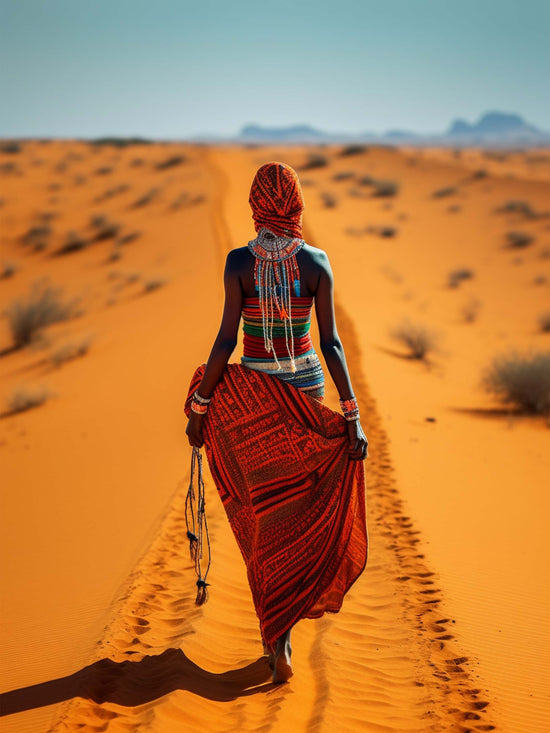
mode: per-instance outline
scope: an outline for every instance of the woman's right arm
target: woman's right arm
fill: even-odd
[[[324,252],[319,252],[320,273],[315,298],[316,313],[319,330],[321,350],[331,376],[342,400],[349,400],[354,396],[343,347],[337,330],[334,309],[333,286],[333,277],[330,263],[327,256]],[[363,460],[367,454],[368,442],[359,419],[348,422],[349,449],[350,457],[356,460]]]
[[[200,396],[209,399],[223,373],[228,361],[236,346],[242,307],[242,289],[238,272],[238,252],[233,250],[227,256],[224,274],[225,300],[221,324],[209,356],[201,382],[197,390]],[[190,445],[199,447],[203,445],[202,428],[204,416],[191,411],[186,431]]]

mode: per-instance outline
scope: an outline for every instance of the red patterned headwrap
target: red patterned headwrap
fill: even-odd
[[[263,165],[258,169],[251,187],[249,199],[256,231],[264,227],[275,234],[281,236],[302,237],[302,212],[304,208],[304,199],[298,176],[293,168],[281,162],[272,161]]]

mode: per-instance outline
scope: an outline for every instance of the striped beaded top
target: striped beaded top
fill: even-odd
[[[259,296],[250,296],[243,299],[242,315],[243,321],[243,357],[254,358],[270,361],[274,359],[273,353],[267,352],[265,347],[262,317]],[[313,297],[291,296],[291,328],[294,341],[294,353],[296,357],[301,356],[313,348],[310,332],[311,316]],[[279,360],[288,358],[284,321],[275,315],[273,321],[273,347]],[[287,334],[289,329],[287,324]]]

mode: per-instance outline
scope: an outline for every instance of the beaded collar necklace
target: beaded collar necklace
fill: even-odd
[[[294,343],[291,319],[291,295],[292,289],[299,287],[300,277],[295,254],[305,245],[304,239],[281,236],[276,236],[263,226],[255,239],[248,242],[248,248],[255,257],[254,280],[259,293],[259,303],[262,315],[262,322],[265,348],[268,353],[272,353],[279,370],[283,369],[278,360],[273,341],[273,326],[275,315],[284,323],[286,348],[290,361],[291,372],[295,372]]]

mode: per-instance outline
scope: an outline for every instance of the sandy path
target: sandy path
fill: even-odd
[[[443,595],[426,563],[419,534],[404,511],[394,479],[387,438],[362,374],[360,351],[353,323],[342,306],[338,306],[338,317],[359,399],[364,407],[371,450],[368,466],[368,503],[371,550],[367,570],[352,589],[340,614],[298,624],[294,633],[295,676],[290,685],[275,687],[269,683],[269,670],[261,655],[258,630],[242,562],[219,501],[209,481],[209,514],[214,552],[211,599],[204,608],[193,607],[192,575],[184,547],[182,505],[186,487],[184,481],[153,545],[135,570],[89,667],[78,680],[91,699],[70,702],[52,731],[87,729],[118,730],[197,730],[349,730],[384,731],[491,730],[489,695],[474,682],[475,671],[454,638],[451,619],[446,616]],[[223,247],[236,246],[250,230],[248,210],[240,205],[254,165],[241,151],[225,151],[209,155],[219,187],[220,209],[217,224]]]

